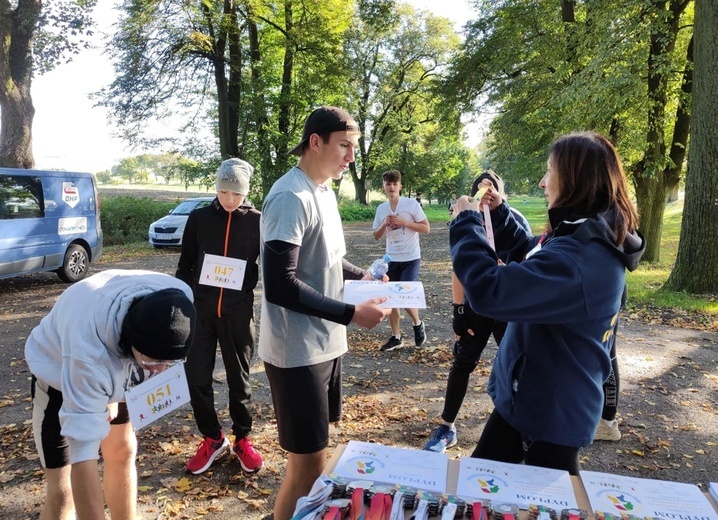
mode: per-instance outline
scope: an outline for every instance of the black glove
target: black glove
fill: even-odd
[[[463,336],[468,333],[468,329],[472,328],[477,321],[478,315],[471,309],[469,305],[463,304],[453,304],[453,313],[452,328],[456,335]]]

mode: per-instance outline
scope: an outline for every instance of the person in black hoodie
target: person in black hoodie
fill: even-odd
[[[198,428],[204,437],[196,453],[187,463],[187,470],[194,474],[204,473],[215,460],[229,449],[238,459],[243,470],[252,473],[258,471],[263,465],[262,457],[255,450],[249,438],[252,427],[252,417],[250,408],[251,388],[249,378],[250,365],[255,345],[253,298],[258,279],[258,259],[260,247],[260,214],[246,199],[253,167],[243,160],[235,158],[224,161],[219,167],[216,181],[217,197],[211,204],[190,213],[185,228],[176,277],[186,282],[193,290],[197,315],[197,330],[185,366],[191,402]],[[215,409],[212,378],[218,341],[226,371],[229,393],[229,408],[235,439],[230,449],[230,440],[224,434]]]
[[[457,204],[458,215],[450,227],[450,242],[454,271],[465,291],[465,298],[470,306],[495,319],[509,322],[492,370],[487,389],[495,405],[471,457],[566,470],[573,475],[579,474],[579,449],[592,442],[604,403],[602,385],[611,372],[611,342],[625,285],[625,269],[636,270],[646,243],[638,231],[638,215],[631,202],[623,166],[611,142],[595,132],[571,133],[558,139],[550,148],[547,172],[539,184],[547,197],[549,221],[546,234],[534,238],[520,227],[496,191],[490,188],[480,201],[462,197]],[[524,259],[501,266],[485,235],[480,204],[489,204],[497,250],[512,250],[511,256]]]

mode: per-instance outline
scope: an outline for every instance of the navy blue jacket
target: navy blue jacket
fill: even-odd
[[[635,270],[646,245],[639,233],[629,235],[621,246],[616,246],[613,233],[606,219],[612,218],[610,213],[571,222],[561,220],[556,211],[549,211],[553,232],[541,243],[520,227],[504,203],[491,213],[497,250],[510,251],[510,262],[504,266],[497,265],[497,256],[486,241],[482,214],[474,211],[462,211],[450,225],[450,242],[454,271],[465,291],[465,298],[476,313],[509,323],[493,366],[488,388],[496,409],[505,420],[528,439],[545,441],[566,446],[581,447],[591,444],[603,407],[602,385],[611,372],[610,339],[620,306],[625,283],[625,269]]]

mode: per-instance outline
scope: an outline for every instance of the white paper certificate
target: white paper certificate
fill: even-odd
[[[190,402],[187,382],[183,365],[177,364],[160,373],[153,376],[143,383],[129,389],[125,393],[125,397],[131,422],[136,431],[170,412]]]
[[[690,484],[629,477],[581,470],[580,475],[593,510],[616,515],[627,514],[643,517],[695,519],[708,520],[718,520],[718,515],[708,500],[697,486]]]
[[[350,441],[338,461],[334,471],[335,475],[353,480],[368,480],[379,483],[392,485],[399,484],[417,489],[439,493],[445,492],[447,483],[448,459],[446,455],[428,451],[384,446],[378,444],[354,441]]]
[[[387,301],[379,307],[386,308],[417,308],[422,309],[426,308],[426,302],[424,290],[422,282],[388,282],[386,283],[379,281],[350,280],[345,282],[344,293],[344,303],[357,305],[375,297],[386,297]]]
[[[522,508],[528,508],[529,504],[542,504],[557,510],[578,507],[569,473],[565,471],[472,458],[461,458],[456,495],[463,498],[489,499],[494,504],[515,504]]]
[[[239,259],[209,254],[205,254],[200,275],[199,282],[201,284],[238,290],[242,288],[246,266],[246,261]]]

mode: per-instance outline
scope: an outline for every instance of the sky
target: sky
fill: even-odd
[[[120,139],[113,136],[114,130],[107,117],[108,111],[101,107],[94,107],[90,95],[111,83],[114,72],[109,59],[102,54],[103,35],[111,31],[117,13],[113,8],[117,1],[101,0],[94,13],[99,27],[96,33],[96,48],[84,50],[69,63],[61,65],[51,72],[34,78],[31,92],[36,113],[33,124],[33,151],[37,169],[57,169],[96,172],[110,169],[124,157],[139,154],[143,150],[133,150]],[[473,16],[467,0],[403,0],[417,8],[429,11],[452,20],[458,30]]]

